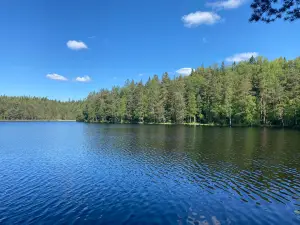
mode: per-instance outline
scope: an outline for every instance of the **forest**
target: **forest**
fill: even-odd
[[[191,75],[187,76],[180,75],[171,77],[165,72],[160,79],[156,74],[145,82],[141,81],[127,80],[123,87],[114,86],[110,89],[102,89],[97,92],[92,92],[83,101],[69,101],[65,102],[35,97],[16,97],[0,96],[0,120],[75,120],[83,122],[108,123],[174,123],[179,124],[190,123],[231,126],[237,125],[254,126],[275,126],[298,127],[300,122],[300,57],[293,60],[287,60],[283,58],[279,58],[272,61],[262,57],[252,58],[250,60],[230,65],[216,65],[205,68],[202,66],[192,71]]]
[[[83,101],[70,101],[66,102],[46,99],[48,98],[28,97],[23,96],[21,97],[16,97],[0,96],[0,120],[75,120],[77,115],[81,113]]]
[[[121,123],[195,123],[231,126],[235,125],[256,126],[286,126],[293,127],[298,126],[300,117],[300,57],[290,61],[280,57],[272,61],[262,57],[255,58],[253,56],[250,60],[230,65],[221,64],[205,68],[202,66],[192,71],[190,76],[175,76],[171,79],[168,73],[164,73],[161,79],[156,75],[144,82],[127,81],[123,87],[113,87],[109,90],[104,88],[97,92],[93,92],[88,95],[83,106],[82,114],[77,116],[77,121],[92,122]]]

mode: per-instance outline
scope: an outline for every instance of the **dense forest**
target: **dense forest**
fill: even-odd
[[[65,102],[53,100],[50,100],[46,98],[28,97],[16,97],[0,96],[0,120],[75,120],[77,115],[81,113],[83,101],[71,101]]]
[[[0,120],[74,120],[86,122],[127,123],[195,123],[223,125],[241,125],[254,126],[258,125],[299,126],[300,120],[300,57],[290,61],[283,58],[270,61],[262,57],[252,58],[248,61],[242,62],[228,66],[223,63],[206,68],[200,67],[195,70],[188,76],[175,76],[171,78],[167,73],[163,73],[161,80],[156,74],[146,82],[127,81],[123,87],[114,87],[90,93],[84,101],[70,101],[66,102],[34,97],[16,97],[0,96]]]
[[[262,57],[252,58],[248,61],[228,66],[223,63],[208,68],[200,67],[193,71],[190,76],[177,76],[171,79],[168,73],[163,73],[161,80],[156,74],[146,82],[127,81],[123,87],[114,87],[110,90],[104,88],[98,92],[93,92],[86,98],[82,113],[76,117],[78,121],[93,122],[128,123],[192,123],[196,122],[206,124],[231,125],[247,125],[251,126],[258,125],[298,126],[300,117],[300,57],[290,61],[283,58],[270,61]]]

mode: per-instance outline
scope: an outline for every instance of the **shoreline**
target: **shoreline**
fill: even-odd
[[[119,123],[101,122],[90,122],[76,121],[80,123],[95,124],[120,124],[139,125],[175,125],[194,126],[212,127],[229,128],[271,128],[286,129],[284,128],[291,129],[300,129],[300,126],[296,126],[292,127],[293,126],[272,125],[255,125],[249,126],[251,125],[235,124],[231,125],[233,126],[217,124],[212,123],[208,124],[196,123]]]
[[[78,122],[75,120],[0,120],[0,122]]]
[[[87,122],[72,120],[0,120],[0,124],[2,122],[74,122],[90,124],[112,124],[110,125],[116,124],[135,125],[169,125],[173,126],[175,125],[194,126],[212,127],[229,128],[269,128],[288,129],[300,129],[300,126],[293,127],[289,126],[273,125],[252,125],[252,126],[240,124],[233,125],[231,126],[227,125],[215,124],[211,123],[211,124],[191,123],[178,123],[180,124],[174,123],[120,123],[100,122]]]

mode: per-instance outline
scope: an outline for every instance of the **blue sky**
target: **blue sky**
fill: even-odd
[[[0,0],[0,26],[1,30],[0,41],[0,94],[42,96],[63,100],[72,99],[83,99],[89,92],[103,88],[109,88],[114,85],[123,85],[126,79],[145,80],[154,74],[160,75],[165,72],[175,75],[177,71],[188,74],[189,68],[195,68],[203,64],[207,66],[224,61],[228,63],[233,60],[244,60],[252,54],[265,56],[270,59],[282,56],[291,59],[299,56],[300,50],[300,20],[293,23],[280,21],[270,24],[248,22],[251,13],[250,6],[251,0],[208,1],[194,0],[153,0],[149,1],[139,0],[78,0],[74,1],[70,0]]]

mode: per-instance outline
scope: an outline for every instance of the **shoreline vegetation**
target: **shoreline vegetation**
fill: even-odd
[[[93,122],[75,121],[81,123],[100,124],[112,124],[110,125],[117,124],[121,124],[140,125],[168,125],[172,126],[175,125],[194,126],[213,127],[219,127],[236,128],[240,127],[251,128],[285,128],[300,129],[300,126],[296,126],[290,127],[291,126],[273,125],[252,125],[252,126],[245,124],[232,124],[231,126],[224,124],[216,124],[210,123],[212,124],[193,123],[173,123],[169,122],[161,123],[132,123],[126,122],[120,123],[102,122]]]
[[[83,101],[59,101],[36,97],[16,97],[0,96],[0,120],[7,121],[74,121],[90,123],[143,124],[183,124],[191,126],[248,127],[282,127],[299,128],[300,120],[300,57],[292,60],[287,60],[282,57],[271,61],[263,57],[251,58],[247,61],[243,61],[238,63],[215,65],[206,68],[202,66],[194,70],[187,76],[178,75],[171,78],[168,73],[164,73],[160,79],[157,74],[141,81],[127,80],[123,86],[114,86],[109,89],[102,89],[90,93]]]
[[[171,79],[168,73],[164,73],[160,79],[156,74],[147,80],[136,81],[128,79],[123,87],[115,86],[110,89],[102,89],[97,92],[91,92],[85,100],[85,104],[81,114],[76,117],[76,121],[89,122],[148,124],[211,124],[230,127],[236,126],[257,127],[299,127],[300,121],[300,57],[293,60],[287,60],[282,57],[271,61],[263,57],[251,58],[247,61],[227,65],[223,64],[206,67],[202,66],[192,71],[189,76],[175,76]]]
[[[298,129],[300,128],[299,126],[291,127],[286,126],[284,127],[280,125],[253,125],[251,126],[243,124],[234,124],[231,126],[219,124],[212,124],[192,123],[170,123],[172,122],[166,123],[168,122],[162,123],[131,123],[127,122],[123,123],[100,122],[86,122],[74,120],[0,120],[0,124],[2,122],[75,122],[82,123],[101,124],[122,124],[141,125],[176,125],[195,126],[214,127],[233,127],[231,128],[239,127],[258,128],[294,128]]]
[[[83,106],[83,101],[72,101],[70,100],[65,102],[63,101],[51,100],[46,98],[22,96],[18,97],[4,96],[0,96],[0,121],[66,121],[70,120],[71,121],[76,120],[76,116],[81,113]]]
[[[0,122],[78,122],[75,120],[0,120]]]

